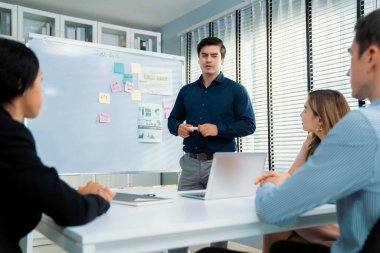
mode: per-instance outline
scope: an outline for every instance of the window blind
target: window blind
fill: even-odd
[[[290,168],[304,141],[307,135],[302,128],[300,113],[303,109],[304,104],[307,96],[307,86],[306,39],[305,6],[303,0],[276,0],[271,3],[272,14],[271,18],[272,22],[272,41],[270,57],[272,62],[271,69],[272,77],[269,84],[271,91],[269,95],[269,102],[272,109],[270,113],[270,140],[272,163],[272,168],[281,171],[285,171]]]
[[[364,15],[365,15],[373,11],[374,10],[378,9],[380,6],[380,0],[365,0],[364,3]]]
[[[313,60],[312,69],[314,80],[313,85],[313,89],[326,89],[326,88],[338,90],[345,96],[352,110],[358,107],[358,100],[352,97],[351,92],[350,78],[347,75],[350,65],[350,55],[347,51],[351,45],[354,35],[354,28],[357,18],[357,7],[356,0],[337,0],[333,1],[317,0],[312,0],[312,14],[309,18],[309,22],[312,24],[309,32],[312,32],[312,50]]]
[[[187,34],[182,34],[180,37],[180,44],[181,42],[180,51],[180,55],[186,57],[187,55]]]
[[[190,68],[189,64],[189,60],[190,58],[188,52],[188,34],[186,33],[180,36],[181,45],[180,50],[180,54],[185,57],[185,72],[186,70],[185,77],[185,83],[181,85],[184,85],[189,82],[190,77],[189,76],[189,68]]]
[[[241,138],[240,149],[243,152],[251,152],[255,151],[264,152],[268,152],[268,119],[267,96],[267,41],[266,8],[266,1],[258,1],[251,6],[250,6],[241,10],[241,57],[240,61],[241,73],[241,82],[247,89],[253,105],[256,118],[256,130],[254,134],[246,137]],[[267,168],[268,166],[268,158],[267,160]]]
[[[194,82],[194,81],[198,80],[201,74],[201,70],[198,63],[197,45],[202,39],[209,36],[209,29],[208,25],[207,25],[197,28],[191,32],[191,42],[189,46],[191,51],[190,62],[189,67],[190,65],[190,82]]]
[[[225,76],[232,80],[236,81],[236,22],[236,16],[235,12],[225,16],[213,22],[213,36],[220,38],[223,42],[226,48],[226,55],[224,60],[224,64],[222,66],[222,71]]]
[[[227,46],[227,54],[225,62],[222,68],[227,77],[233,79],[239,70],[240,82],[246,87],[255,109],[257,128],[255,134],[241,139],[238,146],[241,151],[269,151],[270,166],[280,171],[288,169],[293,162],[306,137],[307,133],[302,130],[302,121],[300,115],[307,96],[309,83],[311,89],[324,89],[328,88],[340,90],[346,97],[352,108],[358,108],[358,101],[351,96],[350,81],[346,75],[350,62],[350,56],[347,52],[354,35],[354,27],[357,17],[357,4],[360,3],[360,10],[366,14],[379,7],[380,0],[363,0],[359,1],[351,0],[255,0],[247,7],[218,19],[189,33],[190,37],[187,46],[190,54],[189,69],[190,76],[192,81],[198,79],[201,72],[199,68],[196,46],[201,39],[209,35],[211,26],[213,35],[221,38]],[[239,59],[234,54],[238,45]],[[239,14],[236,22],[236,13]]]
[[[365,0],[364,3],[364,15],[366,15],[373,11],[373,10],[380,8],[380,0]],[[370,102],[367,98],[365,101],[365,106],[369,106],[370,104]]]

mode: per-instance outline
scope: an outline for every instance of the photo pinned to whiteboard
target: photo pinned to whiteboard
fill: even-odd
[[[169,96],[173,95],[173,87],[172,70],[168,68],[160,68],[144,67],[141,72],[138,76],[138,80],[139,88],[143,93],[147,93],[161,95],[169,95]]]
[[[138,142],[158,143],[162,142],[162,116],[163,118],[162,108],[160,104],[146,103],[139,103],[138,106],[138,134],[137,132]]]

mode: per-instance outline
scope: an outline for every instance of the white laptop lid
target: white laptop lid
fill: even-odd
[[[266,158],[268,154],[257,152],[249,152],[245,153],[215,153],[212,164],[207,187],[204,199],[208,200],[211,199],[220,199],[227,198],[251,196],[255,193],[256,187],[254,184],[254,180],[264,172]],[[194,193],[196,196],[191,193],[183,193],[182,196],[189,197],[201,198],[199,193]]]

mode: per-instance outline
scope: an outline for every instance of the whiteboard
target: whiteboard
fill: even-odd
[[[150,171],[179,171],[179,160],[183,153],[182,148],[182,139],[170,134],[167,127],[166,111],[170,104],[174,105],[176,97],[184,80],[184,57],[142,51],[69,40],[44,36],[33,35],[28,45],[38,56],[43,73],[44,102],[39,117],[27,121],[27,125],[32,132],[36,141],[37,151],[41,159],[46,165],[55,167],[60,174],[102,173]],[[155,139],[156,142],[141,142],[141,137],[138,125],[140,117],[139,110],[140,103],[151,103],[162,110],[162,129],[154,132],[163,134],[161,138]],[[165,87],[165,91],[161,93],[151,89],[146,89],[148,85],[139,84],[141,76],[152,70],[163,71],[171,84]],[[124,75],[116,72],[116,66],[124,65],[124,70],[127,76],[131,77],[132,69],[138,73],[132,74],[134,86],[134,94],[124,91],[125,86],[123,82]],[[109,104],[100,103],[99,96],[101,92],[107,93],[110,100]],[[120,92],[112,92],[111,84],[118,82],[124,89]],[[110,120],[108,123],[100,123],[100,113],[106,113]],[[142,89],[140,101],[131,99]]]

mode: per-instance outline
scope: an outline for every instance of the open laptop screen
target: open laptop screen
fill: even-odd
[[[207,188],[205,194],[204,199],[219,199],[237,197],[252,196],[256,189],[256,187],[253,182],[255,178],[261,175],[264,171],[267,154],[259,152],[248,152],[246,153],[215,153],[210,172]],[[202,199],[201,193],[197,192],[198,193],[181,193],[181,195],[187,197],[200,198]]]

